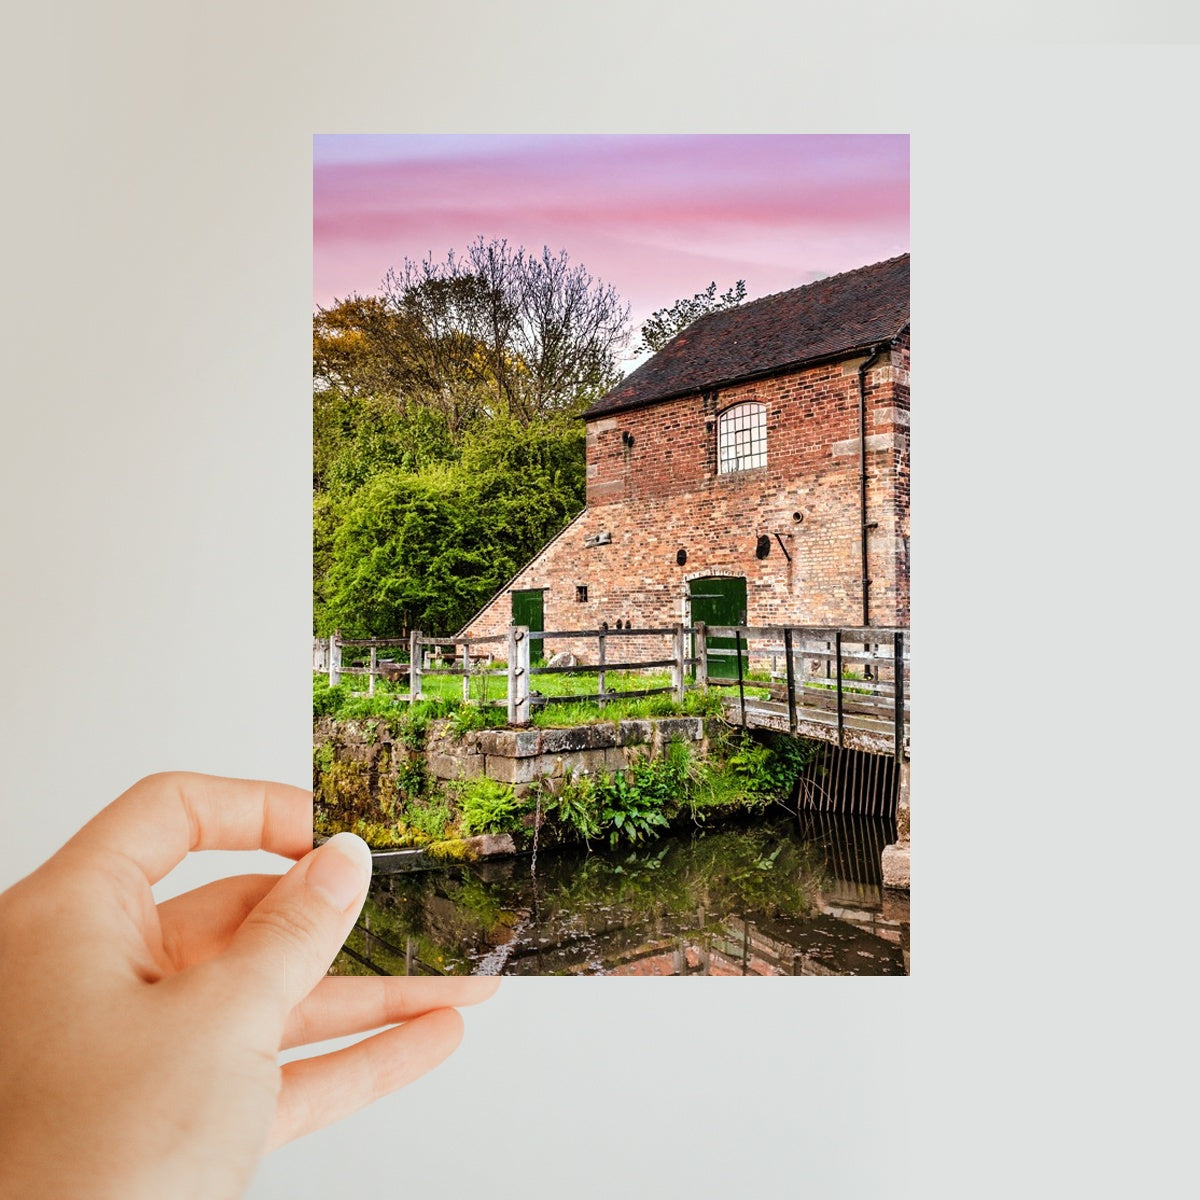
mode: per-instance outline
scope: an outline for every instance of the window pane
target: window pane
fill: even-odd
[[[719,473],[725,473],[766,466],[766,442],[765,405],[749,402],[735,406],[721,415],[719,422]]]

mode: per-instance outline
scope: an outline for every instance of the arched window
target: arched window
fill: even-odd
[[[766,436],[766,405],[753,402],[745,402],[729,408],[719,417],[718,438],[718,455],[719,473],[728,473],[766,466],[767,459]]]

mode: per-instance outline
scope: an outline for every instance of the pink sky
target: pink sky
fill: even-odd
[[[314,138],[314,304],[323,306],[354,293],[375,294],[389,266],[463,249],[480,235],[533,249],[567,250],[570,259],[613,286],[632,305],[634,326],[654,310],[717,282],[719,291],[744,278],[751,299],[893,256],[909,249],[909,162],[908,135],[323,135]]]

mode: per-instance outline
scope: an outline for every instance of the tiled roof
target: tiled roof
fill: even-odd
[[[773,373],[808,362],[867,347],[895,336],[909,321],[909,258],[906,254],[699,318],[586,411],[588,418]]]

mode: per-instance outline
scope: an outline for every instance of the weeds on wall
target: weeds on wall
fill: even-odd
[[[528,801],[516,796],[512,787],[485,777],[481,777],[457,786],[457,803],[461,813],[459,827],[463,837],[486,833],[516,833],[522,826],[522,817],[532,808]]]
[[[333,833],[328,812],[346,809],[345,798],[353,793],[354,828],[377,847],[447,844],[482,833],[512,833],[526,847],[532,839],[533,814],[540,808],[544,843],[607,840],[611,846],[645,844],[682,819],[701,825],[718,816],[763,810],[788,798],[814,747],[782,735],[752,735],[736,728],[710,734],[710,758],[699,761],[688,742],[672,742],[658,758],[642,757],[620,772],[581,773],[541,784],[539,792],[518,798],[510,786],[485,778],[439,786],[428,777],[424,760],[415,754],[424,748],[432,721],[445,719],[447,732],[459,741],[475,731],[505,723],[503,709],[464,705],[458,697],[434,697],[412,704],[395,705],[394,696],[351,697],[345,684],[330,689],[326,677],[314,678],[314,714],[360,720],[362,740],[372,746],[387,728],[395,744],[411,752],[395,765],[395,793],[370,806],[384,819],[362,818],[363,764],[338,760],[332,743],[314,748],[315,821],[319,833]],[[534,724],[559,726],[684,714],[712,718],[724,712],[720,694],[699,690],[687,693],[681,706],[669,694],[609,702],[602,708],[594,702],[554,705],[535,710]]]

